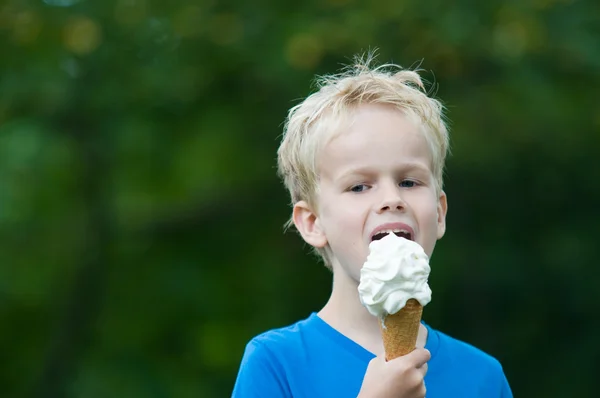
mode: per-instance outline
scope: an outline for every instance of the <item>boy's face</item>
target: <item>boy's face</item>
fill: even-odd
[[[302,201],[294,206],[294,221],[305,240],[315,247],[329,247],[334,272],[342,271],[358,283],[360,275],[360,270],[368,255],[370,242],[379,230],[400,230],[422,246],[430,257],[436,242],[445,233],[445,219],[447,206],[445,193],[437,192],[431,166],[431,154],[426,138],[416,125],[399,111],[391,106],[377,105],[361,105],[356,111],[353,123],[327,143],[320,154],[318,165],[320,177],[316,211]]]

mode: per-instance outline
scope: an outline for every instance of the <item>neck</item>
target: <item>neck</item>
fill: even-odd
[[[360,302],[358,290],[358,283],[339,267],[335,267],[333,274],[333,283],[331,296],[328,301],[318,314],[321,319],[322,319],[332,327],[361,346],[375,355],[378,356],[384,353],[383,345],[379,323],[379,319],[368,312],[366,308]],[[422,348],[425,344],[427,335],[427,329],[421,324],[417,341],[417,346]]]
[[[334,271],[332,291],[330,298],[318,315],[333,328],[371,352],[376,355],[383,353],[383,346],[379,324],[379,320],[367,311],[360,301],[358,290],[358,283],[354,280],[338,267]]]

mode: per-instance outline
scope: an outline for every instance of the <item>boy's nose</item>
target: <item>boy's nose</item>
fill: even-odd
[[[405,203],[402,199],[399,194],[395,194],[388,197],[383,200],[379,207],[378,213],[380,214],[389,211],[405,211]]]

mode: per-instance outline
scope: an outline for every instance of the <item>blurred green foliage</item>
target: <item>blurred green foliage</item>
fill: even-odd
[[[282,233],[289,211],[287,194],[275,176],[275,154],[287,110],[310,92],[313,75],[336,72],[354,54],[378,47],[380,62],[392,61],[408,67],[420,64],[435,91],[448,107],[454,143],[445,181],[449,200],[449,229],[432,259],[433,300],[424,316],[431,325],[486,350],[501,360],[517,397],[591,396],[600,357],[597,246],[599,188],[600,106],[596,89],[600,86],[600,2],[590,0],[460,1],[325,0],[321,2],[146,0],[5,0],[0,5],[0,319],[0,397],[224,397],[230,394],[245,343],[257,333],[293,322],[320,308],[328,296],[330,276],[294,233]]]

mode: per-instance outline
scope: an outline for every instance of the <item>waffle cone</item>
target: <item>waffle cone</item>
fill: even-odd
[[[383,319],[380,325],[384,344],[386,360],[388,361],[411,352],[415,349],[423,307],[416,299],[409,299],[404,307],[397,313],[388,315]]]

